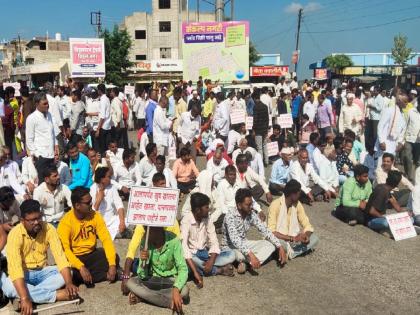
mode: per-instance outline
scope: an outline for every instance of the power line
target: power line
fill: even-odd
[[[290,27],[286,29],[280,31],[268,36],[261,39],[255,42],[255,45],[261,44],[261,43],[273,38],[279,35],[284,35],[289,33],[295,26],[293,22]]]
[[[315,47],[324,55],[328,55],[328,53],[324,50],[323,50],[319,44],[315,39],[311,33],[306,33],[307,34],[308,34],[312,41]],[[308,26],[307,25],[304,19],[303,22],[305,28],[307,32],[309,32]],[[304,33],[306,32],[301,32]]]
[[[335,30],[319,31],[302,32],[302,33],[311,34],[315,34],[332,33],[336,33],[359,30],[376,28],[378,27],[390,25],[398,23],[420,19],[420,16],[414,16],[416,17],[404,18],[406,19],[395,20],[390,22],[372,25],[363,26],[359,27],[344,29]]]

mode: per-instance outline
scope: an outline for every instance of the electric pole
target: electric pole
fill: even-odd
[[[96,37],[100,38],[99,37],[101,32],[101,24],[102,26],[101,19],[101,12],[99,11],[97,12],[91,12],[90,15],[90,19],[91,25],[95,26],[96,28]]]
[[[300,8],[298,14],[298,24],[297,28],[296,45],[296,49],[297,57],[295,65],[295,71],[297,75],[297,69],[299,57],[299,44],[300,34],[301,22],[303,10],[303,8]]]
[[[224,5],[224,0],[216,0],[216,4],[215,8],[216,12],[216,21],[221,22],[224,20],[224,9],[225,3]]]

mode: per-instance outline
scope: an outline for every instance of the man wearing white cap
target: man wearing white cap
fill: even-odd
[[[410,101],[412,105],[413,103],[413,107],[416,108],[418,107],[418,93],[416,89],[412,89],[410,92]]]
[[[270,192],[274,195],[282,195],[283,190],[288,180],[289,170],[290,166],[290,162],[293,156],[294,148],[283,148],[281,151],[281,158],[276,161],[273,165],[270,179],[269,188]]]
[[[339,120],[339,132],[343,134],[346,129],[352,130],[358,137],[360,135],[362,116],[362,112],[361,114],[360,108],[353,103],[355,96],[352,92],[347,95],[347,105],[342,106],[340,115]]]

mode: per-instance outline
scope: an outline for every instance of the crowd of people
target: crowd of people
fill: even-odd
[[[91,88],[72,81],[58,88],[47,82],[40,90],[30,90],[23,85],[17,98],[13,87],[0,88],[0,224],[0,246],[2,261],[1,290],[23,314],[32,314],[34,303],[50,303],[78,298],[78,285],[93,287],[96,282],[121,280],[121,292],[128,296],[130,305],[143,301],[182,313],[182,305],[189,302],[188,278],[202,289],[205,276],[231,276],[257,270],[270,259],[276,259],[280,267],[295,257],[310,253],[319,242],[303,206],[335,199],[334,216],[351,225],[362,224],[384,235],[391,236],[385,215],[387,210],[409,211],[415,225],[420,225],[420,110],[416,90],[405,91],[396,87],[389,93],[377,86],[361,87],[351,84],[332,89],[305,81],[299,86],[296,78],[289,82],[282,78],[272,92],[268,88],[226,92],[220,84],[201,79],[196,83],[179,81],[136,90],[135,95],[126,95],[118,88],[107,89],[103,83]],[[172,227],[148,227],[147,238],[145,226],[128,227],[124,202],[128,200],[133,186],[141,186],[179,189],[182,203],[178,219]],[[124,265],[116,253],[114,242],[116,238],[130,238]],[[277,116],[290,113],[293,128],[278,125]],[[243,122],[232,125],[230,113],[240,109],[244,116]],[[248,240],[247,233],[253,225],[261,235],[261,240]],[[268,154],[267,145],[277,141],[278,152]],[[47,266],[47,250],[52,252],[56,266]],[[137,141],[129,141],[129,130],[134,130]],[[201,155],[206,162],[204,168],[197,167]],[[266,169],[272,164],[270,177],[266,180]],[[263,212],[261,205],[268,205],[268,213]],[[252,117],[252,128],[247,123],[247,117]]]

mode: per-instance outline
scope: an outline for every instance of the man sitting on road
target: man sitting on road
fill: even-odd
[[[113,140],[108,144],[108,150],[106,151],[106,155],[107,157],[110,161],[111,165],[113,168],[114,169],[123,162],[123,155],[124,149],[122,148],[118,148],[118,146],[117,141]]]
[[[227,213],[224,220],[223,225],[222,250],[231,249],[235,251],[236,259],[239,263],[237,272],[241,274],[245,273],[247,269],[245,262],[248,262],[250,270],[259,269],[264,262],[268,260],[277,247],[279,260],[282,265],[286,263],[287,259],[287,244],[282,240],[277,239],[269,229],[264,224],[252,208],[253,201],[250,189],[239,189],[236,194],[235,199],[236,205],[236,209]],[[246,235],[252,225],[261,233],[265,240],[248,240]]]
[[[254,199],[259,200],[262,196],[265,193],[268,204],[272,202],[273,198],[268,187],[268,186],[263,177],[255,173],[249,166],[247,156],[244,154],[239,154],[235,162],[238,170],[237,177],[237,181],[241,188],[249,188],[251,192]]]
[[[14,195],[13,188],[6,186],[0,187],[0,223],[6,233],[9,233],[15,224],[19,222],[20,218],[20,213],[19,204]]]
[[[72,180],[69,186],[70,191],[80,186],[87,188],[90,188],[93,182],[93,173],[91,168],[89,159],[82,153],[79,152],[76,144],[71,142],[67,146],[67,152],[69,156],[70,160],[70,167],[72,176]],[[37,174],[40,176],[43,174]]]
[[[210,172],[215,186],[217,186],[221,181],[224,177],[225,172],[225,168],[230,164],[223,157],[223,148],[221,147],[216,149],[215,154],[207,161],[207,165],[206,169]]]
[[[157,154],[157,147],[155,143],[150,143],[146,145],[146,151],[147,157],[143,157],[138,164],[139,177],[141,178],[142,185],[148,186],[152,184],[152,178],[153,176],[156,172],[156,168],[155,166]]]
[[[378,166],[375,172],[376,178],[374,183],[374,187],[380,184],[385,184],[388,175],[391,170],[398,171],[398,170],[394,165],[395,157],[390,153],[384,153],[382,157],[382,162],[381,166]],[[399,189],[397,186],[393,191],[393,195],[398,202],[399,205],[404,207],[407,206],[410,194],[414,189],[413,185],[406,177],[402,176],[401,183],[407,189]]]
[[[274,162],[272,169],[269,187],[270,192],[274,195],[282,195],[285,186],[288,180],[290,165],[293,155],[293,148],[282,148],[281,151],[281,158]]]
[[[312,250],[318,242],[318,237],[313,234],[314,230],[306,214],[302,204],[299,201],[301,190],[301,186],[299,182],[293,179],[285,185],[284,191],[284,195],[277,199],[270,205],[268,215],[268,227],[278,239],[288,242],[288,257],[292,259]]]
[[[53,303],[57,301],[64,301],[76,298],[78,294],[78,289],[73,285],[70,267],[62,248],[59,237],[55,229],[52,225],[43,222],[42,215],[39,202],[34,200],[26,200],[20,205],[21,215],[21,219],[20,223],[10,231],[7,240],[7,246],[6,250],[8,263],[8,276],[3,272],[1,276],[1,287],[5,296],[11,299],[15,299],[14,305],[16,311],[21,310],[22,314],[32,314],[33,307],[31,303]],[[50,249],[57,266],[48,266],[48,249]]]
[[[131,187],[135,185],[140,185],[142,180],[140,176],[137,161],[136,163],[135,158],[136,152],[132,149],[125,149],[123,155],[123,163],[119,164],[114,171],[114,177],[117,184],[117,188],[120,193],[124,198],[128,199],[130,192]]]
[[[335,216],[342,221],[347,223],[352,226],[359,224],[365,224],[366,209],[367,202],[372,192],[372,186],[368,176],[369,170],[366,166],[359,164],[354,167],[354,177],[351,177],[346,180],[340,190],[338,198],[336,200],[336,205]]]
[[[92,209],[92,199],[89,189],[78,187],[73,190],[71,197],[73,208],[63,217],[58,226],[58,233],[65,253],[70,263],[73,270],[73,281],[78,285],[83,283],[89,286],[107,280],[111,282],[116,281],[116,252],[110,234],[100,213]],[[103,248],[97,248],[97,238],[101,241]]]
[[[185,147],[180,150],[180,157],[174,163],[172,170],[178,184],[178,188],[182,194],[188,194],[196,185],[196,179],[199,175],[199,171],[191,157],[190,148]]]
[[[308,153],[306,149],[300,149],[298,153],[298,161],[294,161],[291,165],[288,178],[297,180],[301,184],[303,193],[302,193],[300,198],[301,202],[311,205],[315,200],[320,201],[323,199],[327,202],[335,193],[335,189],[324,182],[315,171],[311,164],[307,162],[309,161]],[[314,185],[310,188],[310,182],[312,181]]]
[[[166,164],[166,160],[165,156],[159,154],[156,158],[155,167],[155,171],[154,175],[157,173],[161,173],[165,176],[166,184],[164,187],[168,188],[177,189],[177,182],[175,178],[171,169],[165,166]],[[153,186],[153,181],[151,181],[149,185]],[[152,178],[153,180],[153,175]]]
[[[232,264],[235,260],[235,253],[231,250],[220,251],[219,244],[213,222],[209,219],[209,208],[210,200],[207,195],[200,193],[195,193],[191,195],[191,211],[183,217],[181,224],[181,234],[184,256],[189,267],[194,277],[195,282],[199,288],[203,288],[203,276],[213,276],[217,275],[234,276]]]
[[[369,228],[390,238],[389,230],[389,226],[387,221],[385,217],[387,208],[392,208],[398,212],[402,212],[406,210],[402,209],[397,200],[393,195],[392,191],[400,184],[402,177],[401,173],[398,171],[392,170],[388,172],[388,176],[385,184],[380,184],[375,187],[367,203],[366,209],[368,216],[368,220],[367,224]]]

